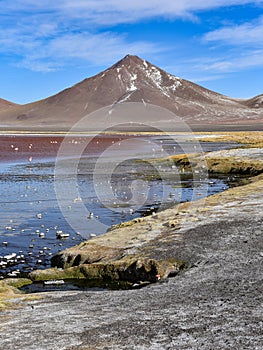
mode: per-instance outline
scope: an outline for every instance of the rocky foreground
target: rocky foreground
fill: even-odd
[[[96,291],[42,293],[40,299],[32,300],[21,304],[20,298],[15,301],[22,307],[4,312],[1,326],[0,341],[1,347],[5,349],[82,349],[181,349],[262,349],[263,345],[263,288],[262,273],[263,251],[263,175],[257,175],[249,184],[231,189],[195,203],[187,203],[146,218],[141,222],[134,222],[115,229],[83,246],[63,252],[60,260],[66,269],[75,269],[79,272],[84,259],[90,258],[96,244],[96,254],[105,254],[95,258],[100,261],[96,263],[105,266],[110,262],[125,260],[135,258],[138,265],[146,260],[145,272],[150,261],[171,263],[166,272],[161,264],[161,280],[141,289],[112,291]],[[246,150],[232,151],[224,151],[216,157],[233,157],[242,169],[251,166],[250,161],[256,162],[256,172],[261,172],[262,154],[260,149],[251,148]],[[36,272],[32,278],[41,279],[41,273]],[[46,277],[54,273],[54,269],[44,273]],[[188,266],[180,270],[182,260]],[[56,273],[63,274],[65,270],[55,269]],[[79,255],[78,264],[71,263]],[[169,270],[172,278],[165,278]],[[217,162],[212,161],[212,166],[218,166]]]

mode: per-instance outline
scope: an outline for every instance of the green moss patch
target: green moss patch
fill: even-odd
[[[85,278],[84,274],[83,274],[78,266],[74,266],[76,267],[66,268],[67,269],[52,268],[44,270],[38,270],[32,271],[29,275],[30,279],[34,282],[42,281],[55,280],[77,279],[80,279]]]
[[[258,175],[263,172],[263,161],[253,159],[237,157],[225,156],[215,156],[211,153],[212,154],[208,156],[192,155],[188,156],[183,154],[169,157],[180,170],[189,171],[193,171],[197,166],[199,169],[201,162],[207,169],[208,173],[215,174],[230,174],[249,175],[254,176]]]
[[[45,270],[37,270],[30,273],[30,278],[35,282],[61,279],[65,280],[74,279],[80,279],[112,281],[125,281],[133,283],[144,281],[155,282],[160,278],[164,278],[177,273],[181,268],[182,264],[174,260],[175,261],[158,261],[154,259],[140,258],[129,256],[124,259],[106,263],[81,264],[78,266],[62,269],[53,268]]]

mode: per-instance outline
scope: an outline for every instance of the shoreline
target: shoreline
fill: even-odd
[[[24,131],[14,130],[4,131],[0,130],[0,137],[33,137],[56,137],[60,138],[69,137],[95,137],[100,135],[111,136],[132,136],[136,137],[163,136],[168,135],[181,137],[188,141],[211,142],[233,142],[241,144],[244,147],[263,147],[263,131],[258,130],[252,131],[200,131],[186,132],[182,131],[170,132],[169,131],[165,132],[135,131],[112,131],[108,132],[104,131],[79,132],[55,131]]]
[[[18,215],[11,215],[8,217],[7,224],[4,220],[4,214],[2,218],[3,227],[8,227],[12,226],[20,242],[20,248],[11,248],[17,244],[14,238],[8,239],[9,230],[2,233],[2,242],[8,241],[8,247],[3,247],[0,261],[0,265],[5,263],[5,259],[4,256],[10,254],[24,255],[21,260],[25,257],[25,266],[21,265],[16,267],[16,263],[8,265],[5,269],[1,271],[3,277],[10,275],[11,277],[13,271],[17,274],[16,269],[19,269],[21,273],[27,272],[32,269],[40,269],[45,267],[49,267],[51,254],[56,254],[58,249],[64,249],[70,246],[78,243],[82,240],[81,233],[84,232],[86,239],[89,237],[89,233],[94,233],[98,234],[96,230],[92,231],[87,226],[92,227],[92,221],[83,220],[83,226],[81,226],[81,230],[77,229],[68,232],[66,226],[59,228],[70,234],[69,239],[59,242],[57,241],[53,227],[56,224],[64,225],[64,222],[55,219],[60,217],[59,213],[55,216],[46,211],[45,206],[46,200],[43,205],[38,205],[37,201],[41,201],[44,197],[41,188],[46,188],[38,183],[32,182],[30,186],[32,190],[25,188],[25,199],[22,199],[20,204],[15,205],[17,198],[11,199],[12,192],[10,190],[2,201],[13,208],[21,208],[21,213],[18,209]],[[55,140],[51,137],[44,140],[42,136],[36,140],[22,136],[21,140],[17,138],[15,139],[1,138],[4,142],[1,144],[5,145],[9,155],[13,158],[12,162],[9,159],[9,165],[18,158],[17,164],[26,164],[22,167],[14,168],[14,174],[24,174],[23,179],[30,182],[31,176],[29,172],[31,171],[36,175],[41,175],[43,171],[47,174],[52,175],[52,169],[48,167],[46,170],[45,164],[41,159],[41,154],[50,154],[46,161],[50,161],[55,154],[60,142],[56,137],[57,143],[52,142],[49,140]],[[30,208],[34,208],[31,203],[36,203],[38,210],[33,209],[32,219],[36,221],[28,222],[31,227],[27,227],[26,214],[25,217],[23,226],[19,226],[22,221],[20,219],[24,214],[23,210],[27,206]],[[168,187],[167,194],[172,193],[173,196],[167,197],[167,204],[178,199],[177,194],[182,190],[173,187]],[[124,208],[123,213],[124,211],[128,214],[119,216],[115,221],[115,223],[133,218],[142,214],[140,213],[134,213],[134,215],[129,215],[129,210]],[[218,191],[223,188],[224,183],[215,179],[214,184],[209,186],[209,191]],[[186,195],[189,201],[191,198],[191,190],[182,189],[185,197]],[[45,239],[43,241],[39,235],[33,236],[38,232],[43,232],[46,228],[50,231],[43,234]],[[101,211],[93,206],[90,210],[96,215],[101,216]],[[36,215],[42,212],[44,217],[42,221],[36,220]],[[152,181],[159,182],[158,177],[154,178],[150,177],[145,179],[145,181]],[[11,189],[16,188],[16,176],[10,183],[12,187]],[[39,195],[35,196],[31,195],[34,189],[34,188],[38,188]],[[156,196],[149,203],[149,209],[151,204],[156,203]],[[110,217],[107,223],[107,226],[111,226],[113,222]],[[9,226],[9,219],[15,219],[14,224]],[[25,230],[26,234],[19,235],[19,229]],[[15,151],[9,146],[12,145],[20,150],[19,151]],[[2,146],[2,159],[6,160],[10,158],[5,158]],[[38,155],[40,157],[41,167],[38,166]],[[55,206],[56,202],[53,201],[48,205]],[[185,177],[183,180],[185,188],[187,187]],[[76,209],[74,216],[78,217],[78,212]],[[42,260],[43,265],[38,263],[38,259]],[[36,241],[32,244],[29,239],[30,238]],[[41,224],[45,224],[45,228],[40,227]],[[39,255],[39,251],[43,251],[42,256]],[[61,248],[57,244],[64,244]],[[3,183],[4,189],[8,187]],[[56,242],[57,248],[53,247]],[[14,203],[9,205],[9,201]],[[159,206],[155,204],[155,209]],[[133,142],[137,143],[136,138]],[[209,143],[208,145],[209,149],[211,148]],[[36,202],[32,201],[33,199],[37,200]],[[17,263],[20,264],[20,258]],[[110,139],[108,143],[112,143]],[[28,147],[32,146],[32,150]],[[52,182],[52,178],[48,181]],[[170,182],[166,185],[170,186]],[[76,234],[76,232],[80,232],[80,234]],[[101,143],[102,147],[105,144]],[[4,237],[5,233],[8,236]],[[29,238],[26,238],[27,233]],[[23,240],[23,235],[26,239]],[[52,196],[46,198],[53,198]],[[29,176],[27,177],[28,172]]]
[[[202,200],[185,203],[147,217],[118,225],[105,234],[80,245],[61,252],[61,263],[76,266],[37,271],[31,275],[32,280],[45,280],[57,278],[67,278],[66,273],[86,278],[99,272],[102,279],[107,275],[114,279],[120,271],[125,272],[131,263],[135,269],[128,271],[138,279],[138,272],[150,272],[151,276],[155,276],[157,268],[162,278],[141,289],[135,289],[111,291],[61,291],[30,294],[9,293],[6,300],[8,309],[2,312],[1,327],[2,345],[7,350],[19,350],[23,348],[38,350],[40,344],[46,350],[62,349],[71,350],[136,349],[182,349],[223,350],[234,349],[249,350],[260,349],[263,343],[262,330],[263,311],[259,307],[263,302],[263,282],[262,278],[263,256],[263,203],[262,140],[256,135],[235,135],[240,140],[246,140],[245,148],[211,153],[206,157],[211,161],[210,166],[217,167],[212,161],[220,161],[224,165],[227,158],[234,169],[256,169],[260,174],[251,178],[248,184],[230,189]],[[89,264],[81,264],[82,260],[89,260]],[[234,135],[223,135],[227,140]],[[185,155],[176,161],[183,161]],[[187,266],[179,265],[186,261]],[[2,289],[4,280],[0,282]]]
[[[188,267],[177,274],[175,278],[163,279],[140,290],[50,292],[37,294],[41,299],[28,301],[23,303],[17,299],[12,301],[20,308],[5,312],[1,325],[2,345],[7,350],[19,350],[23,348],[38,350],[40,344],[45,350],[62,349],[66,350],[109,349],[117,348],[121,350],[134,349],[164,349],[168,347],[182,349],[223,350],[232,349],[252,350],[262,348],[263,340],[261,326],[263,313],[259,306],[263,301],[262,278],[263,248],[262,222],[263,202],[263,174],[253,178],[249,184],[231,189],[210,197],[199,207],[191,208],[191,203],[159,213],[157,218],[149,217],[130,226],[117,228],[109,232],[107,238],[96,238],[97,246],[111,245],[115,248],[121,247],[129,232],[131,244],[128,248],[133,254],[136,249],[151,258],[164,259],[179,258],[188,262]],[[169,225],[164,225],[173,219],[177,221]],[[151,224],[152,237],[148,230]],[[134,240],[136,235],[141,242]]]
[[[263,123],[261,128],[252,128],[252,130],[242,130],[242,125],[240,126],[241,130],[228,130],[227,128],[220,130],[214,130],[208,127],[203,130],[191,129],[191,125],[188,130],[176,130],[178,131],[170,130],[153,131],[147,130],[113,130],[109,131],[101,130],[85,130],[87,131],[76,130],[72,131],[70,130],[52,129],[13,129],[9,128],[5,129],[0,127],[0,136],[15,135],[48,135],[46,136],[61,135],[95,135],[100,134],[105,135],[109,134],[110,135],[160,135],[168,134],[175,135],[189,135],[187,134],[200,135],[205,134],[212,135],[229,134],[236,135],[244,133],[248,134],[257,133],[263,133]]]
[[[154,159],[149,159],[150,163],[162,165],[167,162],[173,164],[180,170],[199,172],[200,167],[205,164],[209,174],[230,174],[255,176],[263,172],[263,167],[262,152],[256,149],[263,141],[263,132],[253,133],[241,133],[227,133],[223,135],[220,133],[216,134],[198,133],[194,136],[203,140],[213,142],[222,141],[243,143],[243,148],[209,152],[205,154],[180,154],[166,158]],[[75,257],[71,256],[63,259],[64,261],[69,259],[69,263],[62,263],[57,256],[53,257],[53,266],[71,268],[75,266],[72,272],[72,278],[79,275],[83,278],[89,278],[89,273],[86,268],[79,274],[77,266],[86,262],[90,264],[99,261],[112,262],[116,259],[112,253],[110,248],[106,255],[106,260],[97,255],[96,258],[85,257],[79,258],[75,261],[76,256],[82,256],[82,254],[75,253]],[[110,231],[123,227],[129,231],[131,226],[138,223],[142,226],[146,218],[138,218],[131,221],[121,223],[112,227]],[[100,241],[101,237],[103,242],[105,234],[87,242],[87,246],[91,245],[91,252],[94,248],[93,245]],[[138,254],[128,257],[128,265],[137,264],[137,259],[141,258],[140,254]],[[158,267],[162,271],[162,264],[166,265],[166,261],[160,263],[153,261],[155,271]],[[159,275],[169,275],[168,267],[165,267],[165,271],[157,272],[154,276]],[[66,251],[74,251],[78,252],[78,249],[87,250],[82,247],[76,248],[73,246]],[[154,214],[154,222],[160,221],[159,217],[162,212]],[[39,280],[39,276],[34,276],[39,273],[33,271],[31,276],[33,280]],[[178,220],[175,220],[175,223],[168,223],[165,225],[173,227],[178,226]],[[172,270],[178,264],[174,257],[174,264],[168,265]],[[208,199],[203,198],[200,202],[199,207]],[[137,242],[141,240],[137,236],[132,238]],[[121,250],[125,252],[128,248],[124,245]],[[195,201],[189,204],[193,206],[200,201]],[[104,278],[111,278],[111,275],[104,274]],[[188,205],[187,203],[182,203],[177,207]],[[118,251],[116,255],[121,257],[122,253]],[[101,254],[105,254],[104,250],[107,245],[106,243]],[[122,263],[126,266],[127,264],[123,259]],[[112,255],[108,261],[109,253]],[[144,243],[146,238],[141,238]],[[58,278],[57,273],[55,273],[55,278]],[[63,274],[60,272],[61,278],[63,278]],[[98,278],[102,278],[101,274],[99,274]],[[153,275],[149,277],[153,281]],[[182,262],[178,262],[179,267]],[[91,271],[94,274],[93,268],[94,264]],[[98,264],[98,268],[103,268]],[[107,270],[107,266],[102,267]],[[121,273],[117,270],[117,275]],[[161,266],[156,267],[157,263]],[[117,269],[121,268],[118,265]],[[96,277],[96,273],[93,277]]]
[[[182,203],[169,209],[155,213],[146,217],[136,219],[113,226],[103,235],[84,242],[77,246],[69,248],[54,256],[51,261],[53,269],[33,271],[29,276],[33,281],[40,281],[53,279],[76,278],[121,280],[133,283],[140,281],[147,281],[156,282],[157,275],[163,278],[177,274],[188,261],[183,260],[175,254],[167,255],[163,247],[163,237],[175,235],[179,237],[182,231],[194,225],[204,224],[207,219],[206,215],[215,209],[215,204],[218,200],[220,216],[224,211],[224,205],[230,200],[236,202],[245,199],[243,194],[251,196],[257,187],[261,190],[263,183],[263,166],[262,153],[253,148],[240,149],[220,151],[208,153],[205,158],[207,162],[209,172],[247,174],[254,175],[248,184],[232,188],[215,195],[191,202]],[[185,154],[181,159],[179,154],[172,159],[178,167],[183,159],[183,165],[187,170],[187,162],[185,162]],[[199,163],[197,155],[194,159],[191,155],[191,163]],[[159,250],[159,255],[154,253],[155,249]],[[223,200],[224,204],[220,206]]]

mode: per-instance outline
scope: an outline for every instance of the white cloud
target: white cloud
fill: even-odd
[[[11,57],[14,64],[36,71],[50,71],[59,69],[67,65],[96,64],[108,65],[128,53],[140,55],[150,55],[162,51],[162,45],[153,42],[141,40],[128,40],[126,34],[121,34],[100,28],[91,23],[91,19],[96,17],[100,13],[102,17],[107,16],[113,10],[107,6],[104,13],[101,5],[106,4],[105,0],[99,1],[86,1],[81,4],[76,1],[75,3],[64,0],[52,1],[48,0],[42,1],[25,0],[5,1],[2,2],[2,9],[0,15],[0,52]],[[83,12],[82,4],[89,14]]]
[[[210,42],[220,42],[237,46],[245,45],[248,46],[263,46],[263,40],[262,42],[263,34],[263,16],[256,21],[249,23],[245,23],[241,25],[235,25],[224,27],[214,31],[207,33],[204,37],[205,41]]]
[[[75,0],[74,2],[70,0],[65,0],[63,3],[64,6],[63,11],[68,10],[74,16],[81,18],[85,17],[96,23],[103,24],[132,23],[141,20],[155,17],[184,18],[195,18],[196,12],[231,6],[250,4],[258,4],[263,3],[263,0],[250,1],[252,0],[215,0],[211,1],[201,0],[143,0],[145,1],[137,0],[130,1],[116,0],[105,0],[95,1]]]
[[[203,38],[205,43],[209,44],[213,43],[214,46],[211,55],[214,49],[214,58],[198,67],[204,71],[227,72],[234,72],[252,68],[262,67],[263,63],[263,16],[256,20],[238,25],[229,25],[207,33]],[[222,44],[224,48],[223,52],[224,56],[222,54],[218,57],[215,56],[218,47],[222,53]]]
[[[232,5],[263,4],[263,0],[215,0],[211,1],[201,0],[135,0],[131,1],[123,0],[25,0],[2,0],[0,15],[0,53],[11,55],[18,64],[33,70],[46,71],[58,69],[73,62],[77,65],[83,62],[101,64],[108,64],[128,53],[151,56],[166,49],[161,43],[156,43],[154,38],[150,41],[130,40],[125,36],[114,32],[114,25],[122,23],[133,23],[141,20],[159,17],[180,18],[194,19],[198,12]],[[228,35],[227,28],[222,28],[222,32],[209,32],[205,38],[206,42],[211,42]]]
[[[12,2],[8,0],[2,0],[1,12],[20,11],[25,11],[33,13],[40,12],[47,14],[55,13],[61,16],[65,16],[69,19],[78,18],[92,23],[112,25],[120,23],[129,23],[144,19],[156,17],[194,17],[196,12],[209,10],[229,6],[233,6],[251,4],[263,4],[263,0],[215,0],[211,1],[201,0],[143,0],[145,1],[137,0],[130,1],[122,0],[55,0],[40,0],[36,1],[32,0],[13,0]]]
[[[43,37],[39,34],[48,28],[43,28],[33,33],[29,33],[26,27],[23,32],[14,30],[5,31],[0,33],[0,52],[11,53],[15,53],[18,58],[19,65],[34,71],[50,71],[59,69],[66,65],[77,64],[85,62],[98,65],[111,63],[128,53],[133,53],[139,55],[146,55],[154,52],[156,53],[161,50],[155,44],[141,41],[131,42],[126,41],[125,36],[118,35],[108,32],[97,34],[92,34],[88,32],[76,33],[61,33],[57,35],[50,26],[47,35]]]
[[[146,54],[150,52],[158,52],[159,49],[153,44],[141,41],[138,41],[131,43],[125,41],[125,36],[118,35],[108,32],[100,34],[92,34],[83,32],[85,33],[66,34],[50,42],[50,53],[58,57],[66,55],[66,57],[71,58],[87,59],[89,61],[93,63],[98,63],[98,64],[107,62],[113,58],[113,57],[118,58],[128,52],[134,52],[138,54]]]
[[[233,53],[229,53],[228,55],[219,55],[209,58],[203,57],[198,60],[193,60],[186,63],[186,66],[191,66],[190,71],[192,76],[196,75],[197,77],[194,81],[199,82],[211,80],[215,80],[230,73],[240,72],[246,70],[255,68],[262,67],[263,63],[263,49],[254,49],[256,50],[251,50]],[[209,79],[205,78],[207,74],[211,75]]]

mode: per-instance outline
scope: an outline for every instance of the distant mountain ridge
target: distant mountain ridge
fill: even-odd
[[[263,108],[263,94],[262,94],[260,95],[259,95],[250,99],[244,101],[244,104],[247,106],[251,108]]]
[[[263,95],[247,100],[233,99],[204,88],[196,84],[170,74],[147,61],[132,55],[127,55],[123,59],[104,71],[56,94],[43,100],[23,105],[16,106],[0,111],[0,124],[12,127],[29,128],[27,127],[58,129],[63,128],[68,129],[84,116],[103,107],[130,102],[137,102],[147,104],[153,104],[167,109],[190,125],[244,125],[263,124]],[[91,120],[87,128],[96,129],[96,121]],[[172,129],[173,121],[170,121]]]
[[[0,111],[11,107],[17,106],[18,105],[14,103],[1,98],[0,99]]]

